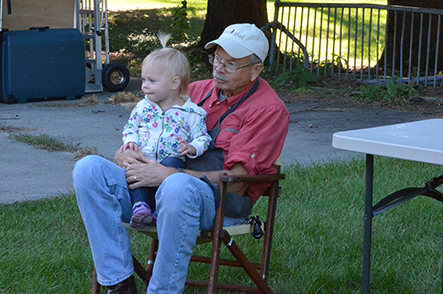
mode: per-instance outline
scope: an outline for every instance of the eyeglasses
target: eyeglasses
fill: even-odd
[[[237,70],[251,66],[257,64],[255,63],[251,63],[246,65],[240,66],[236,65],[233,61],[225,62],[220,61],[223,60],[218,56],[210,55],[209,58],[209,62],[216,67],[217,67],[221,64],[226,72],[232,74],[236,72]]]

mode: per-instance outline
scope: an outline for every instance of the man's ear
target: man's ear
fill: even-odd
[[[175,76],[172,81],[171,86],[172,84],[171,90],[175,91],[176,90],[181,86],[181,78],[177,76]]]
[[[260,74],[263,70],[264,69],[264,65],[261,63],[257,64],[256,64],[252,66],[252,70],[251,81],[254,81]]]

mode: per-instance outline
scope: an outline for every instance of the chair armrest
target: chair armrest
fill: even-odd
[[[219,180],[222,182],[228,183],[239,182],[270,182],[278,180],[283,180],[285,179],[285,175],[280,173],[272,175],[228,175],[225,173],[221,174],[220,173]]]

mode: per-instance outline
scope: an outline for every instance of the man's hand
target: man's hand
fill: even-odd
[[[144,157],[141,162],[135,162],[130,164],[125,168],[126,172],[126,178],[128,185],[129,189],[134,189],[144,187],[158,187],[168,176],[177,172],[177,169],[173,168],[166,167],[154,160]]]
[[[123,149],[123,146],[119,148],[119,149],[116,153],[114,158],[117,164],[124,169],[125,169],[130,165],[134,163],[140,162],[144,162],[142,158],[147,158],[146,157],[140,150],[136,151],[129,149],[125,149],[124,151],[120,151]]]

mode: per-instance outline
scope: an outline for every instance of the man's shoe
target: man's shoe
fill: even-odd
[[[137,294],[136,284],[135,281],[134,276],[132,276],[127,279],[115,285],[107,287],[107,294]]]

